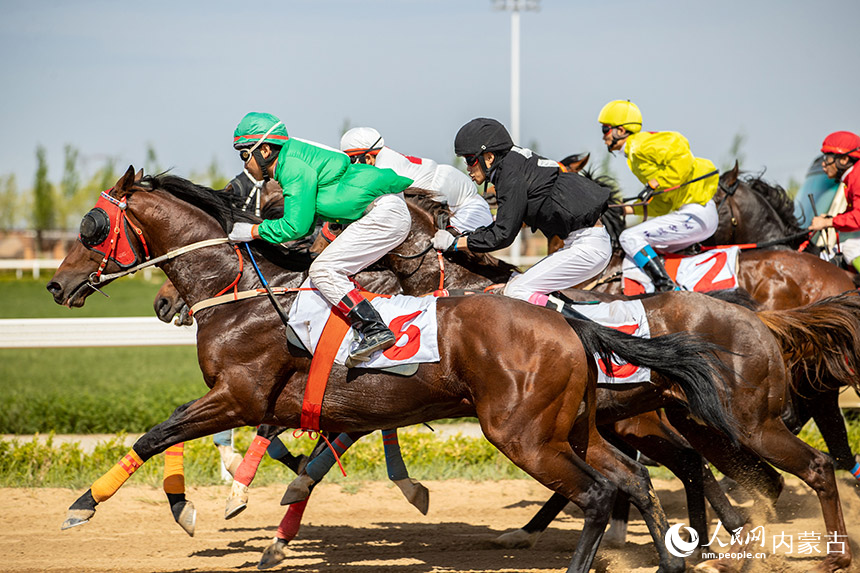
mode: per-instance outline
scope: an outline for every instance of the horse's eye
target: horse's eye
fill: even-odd
[[[84,245],[90,247],[98,245],[104,242],[108,237],[110,229],[110,221],[106,212],[100,208],[94,208],[83,217],[80,228],[80,239]]]

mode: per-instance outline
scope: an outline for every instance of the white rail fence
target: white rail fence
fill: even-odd
[[[58,268],[63,259],[0,259],[0,270],[15,270],[17,279],[22,279],[25,271],[31,272],[33,277],[37,279],[40,278],[42,270],[51,271]],[[151,278],[152,268],[147,268],[142,271],[144,277],[148,280]]]
[[[196,325],[179,327],[165,323],[153,317],[76,318],[44,319],[0,319],[0,348],[39,348],[84,347],[151,346],[196,345]]]

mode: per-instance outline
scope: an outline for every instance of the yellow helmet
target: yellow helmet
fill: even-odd
[[[640,131],[642,126],[642,116],[638,107],[633,103],[628,100],[614,100],[603,107],[599,113],[598,120],[601,124],[609,125],[613,127],[623,126],[628,132],[635,133]]]

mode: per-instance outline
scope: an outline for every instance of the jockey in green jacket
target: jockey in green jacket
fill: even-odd
[[[359,333],[360,343],[350,351],[351,364],[368,360],[374,352],[388,348],[396,342],[395,337],[374,308],[351,282],[349,278],[379,259],[403,241],[409,233],[412,222],[402,193],[413,181],[389,170],[361,164],[351,164],[347,154],[320,145],[290,138],[283,124],[275,115],[253,112],[247,114],[235,128],[233,144],[250,174],[258,180],[275,179],[282,187],[284,199],[284,214],[281,219],[266,220],[258,224],[236,223],[228,236],[235,241],[259,239],[278,244],[312,234],[317,217],[325,222],[352,223],[310,264],[309,277],[321,295],[350,320],[352,327]]]

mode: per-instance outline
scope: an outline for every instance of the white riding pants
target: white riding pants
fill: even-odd
[[[309,268],[309,275],[316,288],[332,305],[336,305],[346,294],[356,287],[348,278],[357,273],[379,259],[405,240],[411,228],[411,217],[402,193],[381,195],[371,205],[368,212],[359,219],[348,225],[314,261]]]
[[[451,207],[452,214],[450,218],[450,222],[455,228],[461,232],[470,232],[480,227],[484,227],[492,225],[494,221],[489,205],[482,196],[476,194],[466,199],[462,204]]]
[[[631,258],[647,245],[651,245],[655,250],[665,252],[674,252],[711,237],[717,230],[719,219],[715,203],[711,200],[706,205],[688,204],[670,213],[649,219],[623,231],[618,238],[625,253]]]
[[[563,248],[541,260],[522,274],[514,276],[506,285],[503,295],[528,301],[535,295],[542,295],[574,286],[598,275],[608,264],[612,254],[611,241],[608,233],[603,226],[575,230],[565,239]]]

